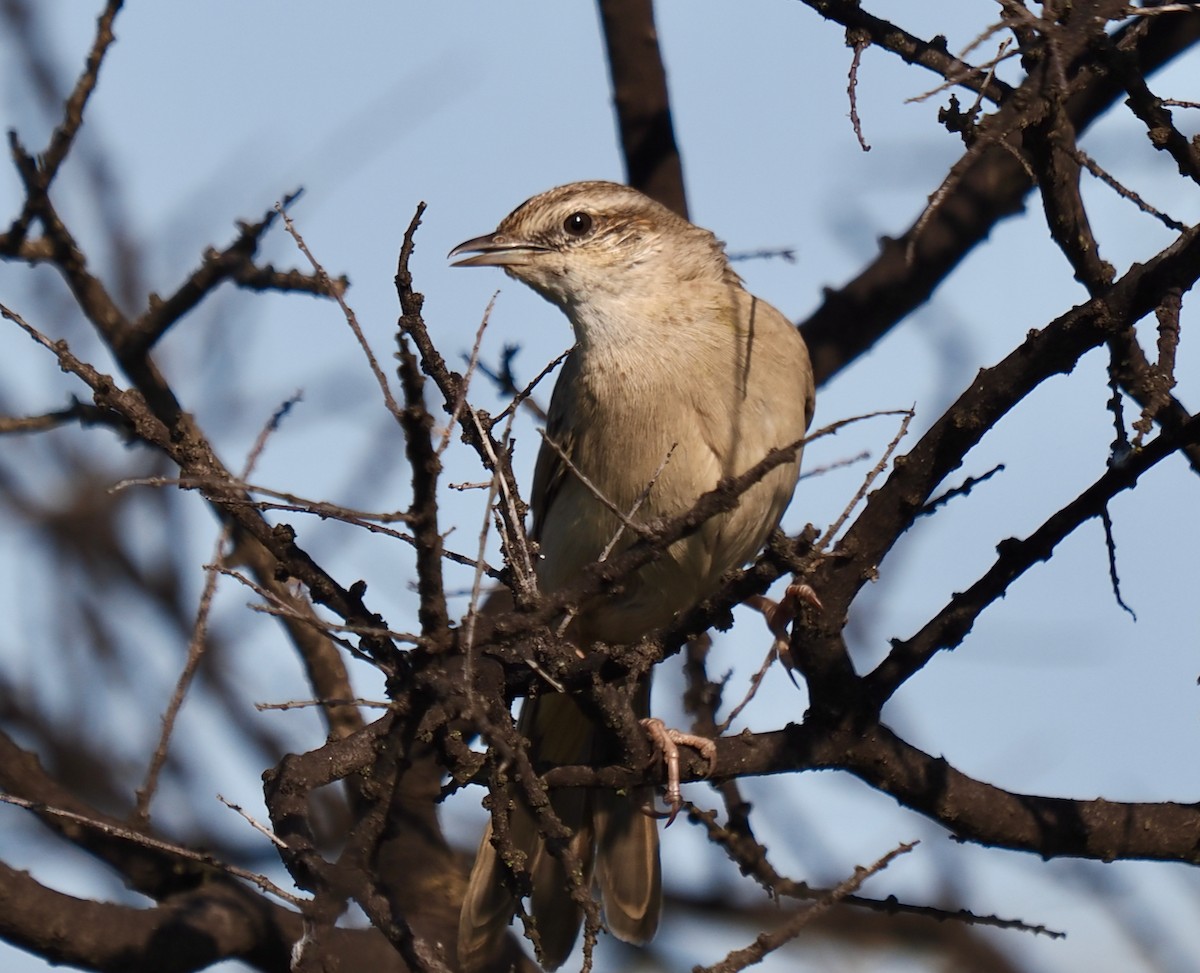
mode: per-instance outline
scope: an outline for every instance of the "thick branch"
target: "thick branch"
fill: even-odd
[[[896,54],[908,63],[924,67],[938,74],[947,81],[981,94],[998,105],[1013,93],[1008,85],[988,73],[948,53],[945,37],[939,35],[931,41],[926,41],[879,17],[874,16],[861,8],[859,0],[801,0],[820,15],[841,25],[881,47]]]
[[[811,721],[802,725],[790,724],[781,730],[757,734],[744,733],[717,741],[718,767],[708,779],[706,760],[685,750],[684,780],[697,780],[785,773],[809,770],[844,770],[951,830],[961,840],[1033,853],[1045,858],[1076,857],[1103,861],[1142,859],[1200,864],[1200,805],[1167,802],[1149,803],[1079,800],[1021,794],[963,775],[944,760],[913,747],[884,726],[852,723],[820,724]],[[622,768],[563,767],[546,772],[545,779],[549,786],[591,786],[632,787],[659,782],[660,766],[641,773]]]
[[[75,898],[43,886],[26,873],[0,863],[0,938],[52,962],[107,973],[180,973],[207,968],[223,960],[240,959],[265,973],[290,973],[293,947],[304,934],[301,917],[234,884],[209,884],[150,909]],[[345,968],[391,973],[402,973],[407,969],[391,946],[374,930],[335,929],[327,952]]]
[[[1028,338],[996,366],[982,370],[973,383],[905,456],[899,457],[886,483],[871,496],[864,511],[846,533],[834,556],[818,566],[815,584],[835,620],[841,617],[860,587],[870,579],[892,545],[908,527],[939,483],[961,464],[968,451],[1017,403],[1049,376],[1070,371],[1083,354],[1155,309],[1163,292],[1177,288],[1187,291],[1200,275],[1200,229],[1192,229],[1146,264],[1137,265],[1102,295],[1070,311]]]
[[[999,556],[991,568],[965,591],[955,594],[947,605],[912,638],[895,644],[887,658],[862,681],[871,706],[878,710],[902,682],[926,664],[938,651],[956,646],[965,638],[983,609],[1004,595],[1011,583],[1034,564],[1049,559],[1058,543],[1089,519],[1103,515],[1112,496],[1134,486],[1141,475],[1163,459],[1189,444],[1200,442],[1200,417],[1192,417],[1175,431],[1165,431],[1147,446],[1111,468],[1072,501],[1056,512],[1027,538],[1007,540],[998,545]]]
[[[988,144],[972,156],[954,187],[942,200],[931,217],[922,219],[897,240],[884,238],[879,256],[852,281],[840,289],[827,291],[823,303],[801,326],[811,352],[817,381],[822,384],[870,348],[902,318],[929,298],[936,287],[976,245],[983,241],[997,222],[1020,211],[1032,183],[1014,153],[998,144]],[[1144,20],[1117,32],[1113,41],[1121,50],[1131,49],[1143,74],[1156,70],[1200,39],[1200,14],[1169,14]],[[1075,129],[1080,133],[1124,94],[1124,86],[1113,75],[1085,64],[1068,77],[1070,92],[1065,111]],[[1022,99],[1009,99],[1004,110],[1021,115],[1009,106]],[[1019,131],[1020,125],[1004,127],[1005,131]],[[1039,100],[1036,88],[1031,97]]]
[[[130,843],[95,829],[87,829],[60,816],[34,811],[39,820],[51,831],[102,861],[123,877],[129,886],[147,895],[157,898],[192,888],[212,871],[201,865],[180,860],[164,851]],[[41,806],[57,808],[100,822],[124,828],[126,823],[98,811],[79,799],[47,774],[34,754],[21,748],[6,734],[0,733],[0,789]]]
[[[666,77],[654,22],[652,0],[598,0],[612,84],[613,98],[628,184],[687,218],[688,213],[679,151],[674,136]]]

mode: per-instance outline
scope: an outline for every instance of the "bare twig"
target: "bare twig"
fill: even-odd
[[[72,404],[63,409],[34,416],[0,416],[0,435],[35,433],[51,430],[67,424],[78,422],[81,426],[98,425],[109,426],[124,434],[128,435],[130,431],[128,422],[120,413],[85,403],[73,398]]]
[[[1157,361],[1148,368],[1151,391],[1144,404],[1142,414],[1133,424],[1136,434],[1132,443],[1135,449],[1140,448],[1145,436],[1150,432],[1155,416],[1170,403],[1172,390],[1176,384],[1175,371],[1176,354],[1180,338],[1180,314],[1182,307],[1182,292],[1177,289],[1169,289],[1155,311],[1157,323]]]
[[[994,78],[987,79],[986,73],[947,52],[945,41],[927,41],[884,19],[874,16],[861,7],[859,0],[802,0],[820,15],[837,23],[850,30],[866,33],[872,43],[894,53],[907,63],[918,65],[936,73],[947,79],[954,78],[956,84],[974,91],[982,90],[990,101],[999,104],[1011,94],[1011,87]]]
[[[1120,196],[1132,202],[1141,210],[1157,219],[1167,227],[1178,232],[1182,232],[1187,229],[1187,225],[1152,206],[1133,190],[1125,186],[1103,168],[1083,150],[1076,146],[1073,151],[1077,161],[1093,175],[1111,188]]]
[[[1180,13],[1198,13],[1196,1],[1180,3],[1166,3],[1153,7],[1137,6],[1129,4],[1123,12],[1126,17],[1149,17],[1167,14]]]
[[[938,652],[958,645],[970,630],[979,614],[991,603],[1002,596],[1012,582],[1034,564],[1047,559],[1060,541],[1088,519],[1102,516],[1111,497],[1134,486],[1143,473],[1188,443],[1200,441],[1200,416],[1193,416],[1177,430],[1165,431],[1139,451],[1132,452],[1120,463],[1109,465],[1103,474],[1074,499],[1052,515],[1032,533],[1023,539],[1008,539],[997,545],[998,557],[991,567],[973,584],[953,596],[945,607],[910,639],[895,642],[886,659],[863,679],[863,689],[876,712],[906,679],[919,670]]]
[[[797,263],[797,249],[790,247],[780,247],[778,248],[765,248],[748,251],[737,251],[726,254],[727,260],[732,263],[756,260],[764,260],[781,259],[788,263]]]
[[[215,543],[212,561],[205,569],[206,577],[189,644],[185,663],[163,717],[159,740],[150,761],[142,786],[137,789],[133,820],[138,827],[145,828],[149,822],[149,810],[162,768],[165,764],[170,740],[180,710],[207,648],[208,621],[220,571],[225,557],[224,551],[232,532],[232,523],[225,522]],[[241,476],[244,481],[252,472],[270,437],[300,397],[298,392],[275,411],[261,430],[246,459]]]
[[[225,799],[222,795],[218,794],[217,799],[224,805],[237,813],[253,827],[279,848],[287,851],[288,845],[276,836],[274,832],[258,821],[240,806]]]
[[[219,573],[236,580],[263,598],[266,604],[248,606],[253,610],[298,622],[331,639],[361,660],[376,664],[378,662],[347,641],[336,637],[333,633],[342,631],[369,637],[385,637],[421,646],[425,641],[422,637],[414,634],[390,630],[382,627],[362,625],[350,623],[342,624],[334,623],[296,609],[282,601],[271,591],[240,572],[221,566],[215,566]]]
[[[387,701],[372,700],[361,698],[351,699],[330,699],[292,700],[280,703],[268,703],[260,702],[254,704],[256,711],[287,711],[295,709],[318,707],[344,707],[386,709],[392,709],[394,704]]]
[[[621,522],[613,536],[601,552],[596,560],[602,561],[606,560],[615,548],[628,525],[649,496],[654,486],[670,461],[678,444],[671,444],[645,486],[634,501],[626,516],[621,518]],[[585,480],[582,474],[578,474],[581,480]]]
[[[1138,617],[1135,612],[1124,600],[1121,593],[1117,565],[1117,552],[1112,523],[1107,505],[1102,508],[1099,515],[1104,531],[1108,568],[1113,595],[1118,605],[1136,622]]]
[[[858,889],[866,880],[884,869],[896,858],[911,851],[920,842],[914,841],[901,844],[867,867],[857,866],[853,875],[812,906],[797,912],[778,929],[760,934],[752,945],[730,953],[719,963],[709,967],[695,967],[692,973],[735,973],[761,961],[771,952],[781,947],[801,933],[804,928],[820,915]]]
[[[871,45],[871,38],[868,32],[861,29],[848,29],[846,35],[846,42],[854,51],[849,71],[847,92],[849,100],[849,113],[853,130],[863,152],[869,152],[872,148],[866,141],[863,133],[857,105],[857,94],[858,72],[863,51]]]
[[[199,863],[252,883],[264,891],[295,906],[303,906],[306,900],[287,892],[264,876],[221,861],[212,855],[191,850],[182,846],[143,834],[135,830],[92,818],[82,814],[50,806],[5,793],[0,793],[0,802],[20,807],[44,815],[58,818],[122,841],[161,852],[179,858]]]
[[[715,735],[719,736],[725,733],[736,718],[749,704],[755,696],[763,680],[777,658],[776,646],[773,642],[758,670],[752,676],[746,694],[730,711],[724,720],[717,726]]]
[[[747,816],[750,808],[741,797],[733,780],[718,785],[726,804],[728,818],[725,826],[719,825],[715,811],[701,809],[690,803],[685,804],[690,822],[699,824],[704,828],[709,841],[721,848],[743,873],[752,877],[771,898],[784,897],[803,900],[823,900],[831,891],[793,880],[777,872],[768,859],[766,847],[757,841],[750,828]],[[952,910],[904,902],[893,896],[877,899],[850,894],[841,899],[843,904],[868,911],[890,915],[908,915],[1047,936],[1052,939],[1064,939],[1066,933],[1050,929],[1044,925],[993,915],[982,915],[963,909]]]
[[[96,32],[83,69],[65,103],[62,120],[55,128],[48,145],[38,158],[36,180],[38,192],[28,194],[21,212],[6,234],[0,235],[0,250],[15,250],[23,242],[36,212],[36,196],[45,196],[70,150],[83,121],[85,110],[97,83],[103,61],[115,38],[113,27],[115,19],[123,4],[123,0],[109,0],[97,20]]]
[[[512,401],[495,417],[498,422],[521,405],[525,405],[532,410],[539,420],[544,422],[547,417],[545,410],[531,399],[532,392],[542,380],[559,366],[574,349],[573,345],[547,364],[524,389],[517,392]]]
[[[467,361],[467,370],[464,376],[456,402],[455,402],[441,439],[436,449],[437,456],[443,454],[450,443],[452,433],[467,402],[467,396],[472,376],[479,362],[479,355],[484,333],[486,329],[499,292],[495,292],[486,307],[477,330],[473,346]]]
[[[921,517],[930,515],[953,499],[970,494],[975,486],[988,480],[998,473],[1004,471],[1005,464],[998,464],[978,477],[968,477],[958,486],[951,488],[924,504],[916,516]]]
[[[476,656],[475,633],[481,602],[484,557],[492,519],[493,508],[499,488],[501,476],[499,472],[494,472],[487,485],[488,491],[478,542],[477,566],[473,574],[467,613],[464,625],[465,672],[468,700],[473,710],[479,708],[475,695],[475,670]],[[515,415],[515,410],[509,414],[502,440],[509,443]]]
[[[285,228],[295,242],[297,247],[308,260],[317,278],[328,286],[329,290],[341,309],[348,325],[366,356],[370,370],[381,390],[386,407],[393,417],[399,419],[401,409],[392,393],[388,380],[377,360],[357,320],[357,316],[344,297],[344,289],[334,287],[332,279],[323,266],[315,257],[286,211],[285,203],[281,202],[275,205],[275,211],[282,218]]]
[[[874,414],[898,414],[903,417],[897,432],[874,467],[866,475],[861,486],[840,514],[816,543],[815,550],[820,551],[825,549],[841,528],[853,511],[867,494],[875,481],[885,470],[889,460],[904,437],[915,414],[914,408],[898,412],[880,413]]]
[[[978,70],[985,70],[986,74],[983,85],[977,90],[973,107],[966,113],[973,118],[981,107],[985,92],[994,80],[996,67],[1005,60],[1017,56],[1017,51],[1009,51],[1012,41],[1010,37],[1001,42],[996,55],[988,61],[983,63]],[[906,104],[923,102],[944,91],[959,84],[958,76],[947,77],[944,82],[925,92],[905,99]],[[980,43],[996,29],[992,28],[976,39]],[[973,44],[959,56],[965,58]]]

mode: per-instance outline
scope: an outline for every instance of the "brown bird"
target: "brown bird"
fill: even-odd
[[[717,238],[640,193],[619,184],[596,181],[563,185],[528,200],[503,219],[494,233],[467,241],[451,251],[457,266],[498,266],[565,311],[577,338],[555,387],[532,487],[532,535],[541,550],[536,572],[541,590],[549,594],[569,584],[619,536],[617,551],[636,539],[597,493],[638,522],[681,515],[724,477],[743,473],[774,449],[799,442],[813,417],[813,379],[807,350],[796,328],[776,309],[747,293]],[[756,556],[791,500],[801,460],[798,448],[794,461],[776,467],[742,495],[736,507],[713,518],[621,584],[619,593],[582,605],[567,634],[577,645],[636,643],[716,591],[721,576]],[[568,789],[554,794],[554,811],[576,833],[571,846],[584,865],[584,883],[599,885],[606,926],[621,940],[646,943],[656,931],[662,899],[657,822],[640,810],[646,795]],[[533,890],[528,907],[540,933],[543,965],[554,970],[568,957],[583,918],[560,862],[545,849],[532,816],[518,806],[510,822],[514,846],[527,852]],[[460,915],[458,956],[466,973],[486,969],[516,911],[488,828],[481,843]],[[545,693],[525,702],[518,724],[538,764],[589,764],[599,755],[598,731],[567,695]],[[639,716],[648,716],[649,685],[638,694]]]

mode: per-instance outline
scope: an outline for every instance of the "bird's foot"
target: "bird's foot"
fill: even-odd
[[[661,751],[666,765],[667,779],[665,801],[670,810],[665,815],[652,809],[648,812],[655,816],[666,817],[666,827],[673,823],[683,803],[680,787],[680,769],[679,746],[684,745],[696,749],[707,759],[709,766],[708,773],[713,774],[717,765],[717,748],[714,740],[668,727],[661,719],[651,717],[640,720],[640,724]]]
[[[801,601],[819,610],[824,607],[814,589],[808,584],[795,582],[787,586],[783,597],[779,602],[762,595],[752,596],[746,603],[762,613],[770,630],[774,636],[774,650],[795,684],[793,673],[796,666],[790,650],[790,640],[788,627],[797,615]]]

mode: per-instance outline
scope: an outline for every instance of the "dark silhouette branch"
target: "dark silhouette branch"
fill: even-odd
[[[666,76],[654,21],[652,0],[598,0],[610,74],[618,130],[628,184],[685,217],[688,213],[680,156],[674,135]]]
[[[1177,430],[1164,432],[1151,443],[1113,466],[1072,501],[1054,513],[1035,531],[1024,539],[1009,538],[997,545],[999,556],[991,568],[973,584],[958,594],[911,638],[894,644],[886,659],[862,681],[872,707],[878,710],[905,680],[917,672],[939,651],[956,647],[963,641],[984,608],[1003,596],[1012,582],[1037,563],[1048,560],[1059,543],[1089,519],[1105,517],[1108,503],[1118,492],[1134,487],[1141,475],[1184,446],[1200,442],[1200,417],[1192,417]]]
[[[940,282],[985,238],[999,221],[1020,212],[1032,182],[1022,164],[1005,145],[1008,133],[969,151],[955,168],[960,171],[953,187],[931,212],[897,239],[884,238],[879,255],[853,281],[836,290],[828,290],[821,305],[801,326],[811,352],[817,384],[822,384],[870,348],[911,311],[928,300]],[[1112,43],[1134,60],[1143,75],[1151,74],[1200,40],[1200,14],[1179,13],[1149,18],[1118,29]],[[1108,71],[1086,62],[1072,66],[1065,100],[1067,117],[1079,134],[1125,94],[1125,87]],[[1041,108],[1041,79],[1027,79],[1021,86],[1023,98],[1007,98],[988,130],[1017,134]],[[824,5],[846,9],[847,18],[859,5],[846,2]],[[1019,110],[1016,105],[1028,101],[1029,94],[1035,106]]]

